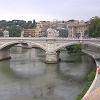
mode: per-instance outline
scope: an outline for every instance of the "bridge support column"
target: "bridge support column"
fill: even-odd
[[[46,52],[46,63],[57,63],[59,58],[57,53],[55,52]]]
[[[0,61],[3,60],[10,59],[11,58],[10,54],[8,50],[0,50]]]

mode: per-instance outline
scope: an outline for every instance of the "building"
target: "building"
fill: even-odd
[[[41,34],[41,29],[40,28],[36,28],[34,29],[23,29],[23,31],[21,33],[21,37],[37,37],[41,36],[42,32]]]
[[[52,21],[50,24],[50,27],[55,29],[60,28],[66,28],[66,21],[60,21],[54,20],[56,21]]]
[[[70,20],[68,21],[67,22],[68,36],[69,37],[77,38],[82,37],[86,36],[84,35],[86,34],[84,34],[87,29],[88,25],[87,23],[83,21],[74,20]]]
[[[23,29],[22,34],[21,32],[21,37],[33,37],[34,35],[34,30],[32,29]]]
[[[40,28],[42,33],[46,32],[49,27],[50,29],[50,21],[41,21],[37,23],[37,27],[39,30]]]
[[[62,37],[69,37],[76,38],[83,37],[86,35],[84,34],[87,29],[88,25],[86,22],[77,20],[62,21],[58,21],[54,20],[56,21],[41,21],[37,22],[37,24],[36,28],[32,29],[23,29],[22,34],[21,36],[28,37],[44,37],[48,35],[47,33],[47,29],[50,28],[54,29],[59,31],[59,36]]]

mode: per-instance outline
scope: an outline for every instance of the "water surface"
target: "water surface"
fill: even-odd
[[[61,51],[60,56],[61,61],[59,63],[55,64],[48,64],[44,63],[45,61],[45,52],[40,49],[23,49],[20,47],[13,47],[10,51],[11,56],[12,58],[11,60],[7,60],[0,62],[0,100],[75,100],[75,99],[79,93],[80,94],[86,83],[86,79],[87,75],[92,69],[96,65],[93,63],[93,59],[86,55],[77,55],[71,56],[67,54],[67,51]]]

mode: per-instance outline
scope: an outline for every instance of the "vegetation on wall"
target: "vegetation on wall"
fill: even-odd
[[[79,53],[77,54],[81,53],[81,45],[79,44],[75,44],[77,45],[73,45],[66,47],[66,48],[69,54],[70,53]]]

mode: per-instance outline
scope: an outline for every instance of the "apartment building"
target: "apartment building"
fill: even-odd
[[[84,34],[87,29],[88,25],[89,24],[83,21],[75,20],[70,20],[67,22],[68,36],[68,37],[79,38],[80,37],[84,37],[86,35]]]

